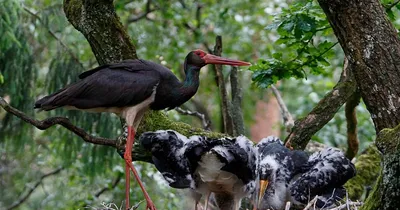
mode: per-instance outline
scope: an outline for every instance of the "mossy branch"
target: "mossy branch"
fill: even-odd
[[[307,116],[301,119],[296,121],[294,126],[285,141],[287,147],[291,148],[304,150],[304,149],[310,140],[313,135],[323,127],[327,123],[331,120],[340,108],[356,90],[357,86],[352,72],[352,68],[348,64],[347,59],[345,59],[343,70],[342,74],[340,79],[334,88],[328,93],[324,97],[313,109]]]

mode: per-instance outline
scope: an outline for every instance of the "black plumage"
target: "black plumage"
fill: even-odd
[[[206,137],[194,136],[187,138],[174,131],[159,131],[145,133],[140,137],[143,145],[147,150],[151,151],[156,168],[159,170],[171,187],[180,188],[190,188],[194,199],[198,202],[202,196],[206,196],[206,201],[211,192],[213,193],[217,204],[220,209],[238,209],[242,198],[249,195],[255,189],[255,180],[256,154],[253,147],[253,143],[243,136],[235,138],[210,139]],[[166,145],[167,140],[169,145]]]
[[[35,108],[39,108],[45,110],[49,110],[64,106],[68,106],[79,109],[92,109],[97,108],[124,107],[136,105],[150,97],[155,92],[154,102],[149,107],[156,110],[168,108],[173,108],[180,105],[192,97],[196,92],[199,85],[198,76],[191,79],[194,80],[193,85],[189,90],[185,92],[185,98],[178,91],[183,85],[170,70],[161,65],[140,59],[135,60],[127,60],[114,64],[108,64],[83,73],[79,77],[81,80],[35,102]]]
[[[290,200],[296,207],[303,207],[318,194],[318,198],[316,204],[317,208],[328,207],[333,205],[344,197],[345,194],[344,183],[355,175],[355,166],[344,155],[340,150],[332,148],[328,148],[313,154],[309,157],[306,152],[287,149],[279,139],[275,137],[268,137],[258,143],[257,148],[259,155],[257,172],[261,180],[268,180],[268,185],[264,193],[261,193],[259,210],[270,209],[276,209],[274,210],[284,209],[285,203]]]
[[[327,207],[334,204],[337,201],[342,199],[345,193],[343,186],[348,180],[356,175],[356,170],[354,164],[349,159],[344,156],[343,152],[338,149],[332,148],[327,148],[311,155],[307,163],[303,167],[302,175],[296,179],[291,186],[291,196],[299,203],[303,204],[307,202],[316,195],[322,195],[326,194],[333,195],[329,192],[335,192],[331,199],[327,199],[326,203],[320,201],[320,205]],[[308,191],[308,194],[303,193]]]

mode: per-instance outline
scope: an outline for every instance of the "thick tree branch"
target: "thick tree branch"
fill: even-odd
[[[223,120],[224,128],[224,132],[230,135],[234,135],[234,131],[232,119],[230,103],[227,92],[221,65],[214,65],[216,70],[216,74],[218,79],[218,83],[217,84],[219,88],[220,93],[221,105],[221,109]],[[214,55],[221,56],[222,50],[222,37],[217,35],[216,39],[216,43],[214,49]]]
[[[100,137],[96,137],[89,134],[81,128],[78,127],[72,124],[68,118],[60,117],[54,117],[50,118],[40,121],[29,117],[24,113],[14,108],[7,103],[4,99],[0,97],[0,106],[6,111],[16,116],[26,122],[31,124],[39,129],[44,130],[57,124],[61,125],[74,133],[82,138],[86,142],[94,144],[110,146],[115,146],[115,140]]]
[[[288,110],[286,105],[280,93],[277,88],[273,85],[271,85],[271,88],[277,100],[280,107],[284,123],[285,127],[287,132],[290,132],[294,125],[294,120],[292,116]]]
[[[231,108],[232,113],[232,117],[235,134],[236,136],[239,135],[244,135],[245,133],[245,129],[243,117],[242,106],[242,91],[240,81],[238,75],[238,68],[233,66],[232,66],[230,75],[231,91],[232,100],[231,105],[232,103],[232,110]]]
[[[359,91],[356,91],[348,100],[346,103],[345,108],[345,113],[347,125],[347,139],[348,147],[346,153],[346,157],[350,159],[354,158],[357,153],[358,153],[359,143],[357,132],[357,123],[356,112],[356,108],[360,102],[361,96]]]
[[[340,79],[333,89],[328,93],[324,97],[313,109],[306,117],[296,121],[294,126],[290,134],[285,141],[287,147],[292,147],[295,149],[304,149],[311,138],[314,134],[318,131],[327,123],[331,120],[339,109],[348,99],[356,90],[356,83],[352,72],[352,68],[345,58],[343,71]]]
[[[65,168],[61,167],[57,169],[48,173],[42,175],[36,183],[28,190],[24,196],[22,196],[15,202],[10,206],[5,209],[9,210],[14,209],[16,208],[25,202],[35,190],[42,182],[47,177],[55,175],[61,172],[61,171]]]

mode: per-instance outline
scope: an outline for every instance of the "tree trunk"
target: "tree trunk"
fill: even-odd
[[[346,56],[353,68],[356,80],[361,91],[361,95],[372,117],[377,133],[384,128],[392,128],[396,126],[400,123],[400,70],[400,41],[395,29],[387,18],[383,8],[379,0],[356,0],[352,1],[340,0],[319,0],[320,5],[326,14],[331,25],[344,51]]]
[[[352,69],[363,100],[365,103],[374,123],[376,132],[379,133],[376,142],[378,148],[383,154],[383,167],[380,178],[373,192],[369,197],[366,204],[362,209],[397,209],[400,203],[400,167],[399,163],[400,127],[396,127],[400,122],[400,70],[400,41],[395,29],[387,18],[383,8],[379,0],[356,0],[352,1],[340,0],[319,0],[320,5],[326,14],[329,21],[345,53],[345,56],[353,67]],[[395,128],[392,130],[383,128]]]

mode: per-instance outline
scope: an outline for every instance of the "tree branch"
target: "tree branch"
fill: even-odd
[[[196,27],[191,26],[187,21],[185,21],[183,22],[183,26],[193,33],[197,39],[201,34],[201,28],[202,24],[201,15],[201,10],[203,6],[201,4],[197,3],[196,14],[195,14],[197,25],[196,23]],[[202,42],[203,46],[208,52],[212,54],[213,52],[213,51],[209,46],[209,45],[205,38]],[[183,1],[180,1],[181,4],[183,8],[189,10]]]
[[[56,36],[56,35],[50,28],[46,27],[47,30],[50,35],[55,38],[68,53],[76,62],[77,63],[83,68],[83,66],[79,59],[65,43]],[[23,9],[28,13],[34,17],[36,19],[43,25],[44,25],[43,21],[40,16],[39,16],[33,12],[28,8],[25,6],[23,6]]]
[[[216,70],[216,75],[218,79],[217,87],[218,86],[219,87],[221,103],[221,110],[223,118],[224,130],[224,132],[228,133],[230,135],[234,135],[234,131],[233,126],[230,103],[228,97],[223,74],[222,71],[222,66],[220,65],[214,65]],[[217,35],[216,39],[216,43],[214,49],[214,55],[221,56],[222,50],[222,37]]]
[[[288,110],[286,105],[282,98],[280,93],[277,88],[273,85],[271,85],[271,88],[277,100],[280,107],[284,123],[287,132],[290,132],[292,128],[294,125],[294,120],[292,116]]]
[[[194,116],[200,119],[202,123],[204,129],[207,130],[211,130],[210,127],[210,121],[207,120],[204,114],[201,113],[196,111],[185,110],[179,107],[176,107],[175,110],[176,111],[181,114],[184,115],[189,115]]]
[[[61,125],[74,133],[82,138],[86,142],[94,144],[102,145],[111,146],[115,147],[115,140],[100,137],[96,137],[89,134],[82,129],[72,124],[68,118],[60,117],[54,117],[46,119],[41,121],[31,118],[24,113],[15,108],[11,106],[0,96],[0,106],[6,111],[16,116],[26,122],[31,124],[40,130],[44,130],[57,124]]]
[[[394,1],[392,4],[384,5],[384,6],[386,10],[390,10],[391,9],[395,6],[400,2],[400,0],[398,0]]]
[[[84,130],[72,124],[68,118],[60,117],[54,117],[43,120],[42,121],[34,119],[28,116],[24,113],[17,109],[11,106],[0,96],[0,105],[3,109],[9,113],[34,126],[39,129],[44,130],[49,128],[57,124],[61,125],[74,133],[78,136],[82,138],[85,142],[100,145],[110,146],[115,148],[119,151],[123,151],[125,147],[125,143],[127,136],[127,131],[126,127],[127,126],[123,127],[124,133],[119,136],[117,140],[100,137],[96,137],[89,134]],[[181,123],[177,123],[178,125],[170,123],[172,128],[182,132],[186,135],[195,135],[196,133],[200,135],[206,135],[216,137],[220,137],[224,136],[223,134],[213,133],[207,133],[200,129],[188,129],[189,125]],[[139,141],[135,141],[134,148],[132,152],[132,157],[134,161],[143,161],[147,162],[152,163],[151,156],[142,146]],[[145,131],[141,130],[136,134],[139,135]],[[167,123],[163,126],[167,126],[170,124]],[[156,127],[154,130],[158,130]]]
[[[238,68],[233,66],[232,66],[230,75],[231,91],[232,100],[231,104],[232,110],[231,108],[232,114],[232,118],[234,130],[234,134],[237,136],[238,135],[244,135],[245,133],[245,129],[243,117],[242,106],[242,91],[238,75]]]
[[[140,20],[144,18],[149,19],[147,20],[152,20],[148,18],[147,15],[157,10],[159,8],[151,8],[151,0],[148,0],[146,4],[146,11],[143,13],[139,15],[135,16],[130,16],[127,21],[128,24],[139,21]]]
[[[123,174],[119,173],[115,180],[113,182],[111,186],[109,188],[108,186],[101,189],[96,193],[95,194],[94,196],[98,198],[99,196],[100,198],[100,195],[107,191],[114,189],[118,184],[121,180],[122,179],[122,175]]]
[[[15,202],[10,206],[5,209],[10,210],[16,208],[25,202],[35,190],[42,182],[45,178],[55,175],[61,172],[61,171],[65,168],[61,167],[57,169],[48,173],[42,175],[36,183],[28,190],[24,196],[22,196]]]
[[[285,141],[287,147],[297,149],[304,149],[311,138],[314,134],[318,131],[327,123],[331,120],[339,109],[348,99],[356,90],[356,83],[354,80],[354,76],[352,72],[352,67],[348,63],[345,58],[343,71],[340,79],[333,89],[333,90],[326,94],[324,97],[313,109],[306,117],[296,121],[294,126],[290,134]]]
[[[358,151],[359,147],[359,142],[357,134],[357,125],[356,108],[360,102],[361,97],[360,93],[357,89],[356,92],[350,97],[346,103],[345,108],[345,113],[347,124],[347,139],[348,147],[346,153],[346,157],[350,159],[354,158]]]

